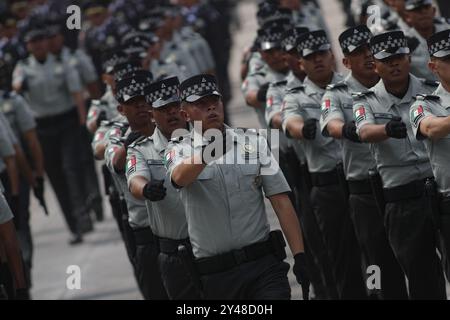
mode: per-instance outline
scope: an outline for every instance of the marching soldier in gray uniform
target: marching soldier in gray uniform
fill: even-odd
[[[29,300],[29,295],[23,268],[20,248],[13,221],[13,215],[3,194],[4,190],[2,183],[0,181],[0,258],[0,266],[7,261],[13,280],[14,288],[7,288],[11,295],[11,299],[22,300]],[[6,257],[2,257],[2,252],[5,252]],[[4,286],[0,281],[0,288]]]
[[[254,132],[231,129],[223,123],[224,116],[223,107],[216,79],[209,75],[198,75],[181,83],[182,112],[188,121],[194,122],[194,128],[191,133],[172,140],[166,150],[165,161],[173,185],[180,190],[180,196],[186,212],[189,236],[192,244],[196,268],[199,274],[204,297],[210,299],[290,299],[290,289],[287,277],[289,266],[284,260],[286,258],[283,235],[280,231],[270,232],[264,205],[264,195],[271,201],[295,259],[294,272],[305,293],[309,284],[306,268],[301,230],[293,207],[286,193],[290,191],[289,187],[273,157],[269,152],[266,140]]]
[[[369,178],[369,170],[376,166],[368,145],[361,143],[356,133],[356,127],[353,117],[353,107],[352,92],[362,92],[366,91],[378,82],[379,78],[374,69],[374,60],[368,43],[372,35],[369,29],[364,25],[344,30],[339,37],[339,41],[344,54],[343,64],[352,72],[341,82],[328,86],[327,90],[322,99],[321,130],[323,134],[341,140],[343,155],[343,166],[348,185],[350,213],[358,242],[362,252],[364,271],[371,265],[379,266],[382,274],[381,279],[381,290],[369,291],[370,295],[383,299],[407,299],[406,285],[404,279],[404,275],[390,247],[386,234],[382,218],[373,194]],[[366,272],[362,273],[366,276]]]
[[[415,96],[420,93],[429,94],[437,87],[428,85],[409,73],[410,67],[409,49],[403,31],[394,31],[374,36],[370,41],[370,47],[375,59],[375,69],[381,78],[380,82],[370,90],[354,97],[353,111],[359,137],[362,141],[371,143],[371,149],[377,164],[377,169],[381,177],[383,190],[379,192],[384,198],[385,205],[381,203],[379,207],[385,207],[385,227],[393,251],[408,279],[409,297],[413,299],[446,299],[445,282],[439,258],[436,253],[436,234],[429,208],[429,200],[425,188],[426,182],[433,174],[424,144],[415,138],[410,122],[409,110]]]
[[[14,213],[17,224],[17,230],[26,269],[27,280],[31,280],[31,275],[30,271],[32,266],[33,246],[31,231],[29,223],[30,215],[29,209],[30,201],[30,187],[33,189],[36,199],[45,205],[44,196],[44,168],[43,155],[36,131],[36,122],[32,113],[26,101],[20,96],[8,90],[10,83],[5,83],[11,78],[6,74],[7,70],[4,64],[0,66],[0,114],[3,114],[10,126],[18,142],[18,145],[25,151],[15,155],[22,156],[26,163],[19,162],[20,158],[17,159],[19,164],[18,168],[20,172],[19,185],[18,205],[17,212]]]
[[[334,84],[342,80],[341,76],[333,72],[334,58],[325,31],[320,30],[306,33],[299,36],[297,49],[300,55],[302,67],[307,75],[302,86],[291,89],[285,96],[282,114],[282,126],[284,131],[293,138],[301,140],[304,150],[309,169],[312,187],[310,196],[314,214],[320,229],[331,264],[335,282],[327,284],[327,290],[330,298],[352,299],[361,299],[366,297],[360,270],[360,253],[357,247],[349,214],[347,199],[341,184],[342,177],[338,167],[342,160],[341,148],[335,140],[329,137],[325,137],[320,134],[318,122],[321,115],[321,100],[327,85]]]
[[[59,202],[72,235],[71,244],[79,244],[82,240],[82,232],[92,230],[92,223],[86,208],[84,198],[84,189],[79,173],[81,168],[80,164],[82,160],[80,154],[81,126],[85,125],[86,114],[80,79],[76,70],[68,64],[58,60],[48,52],[47,31],[38,26],[28,31],[25,38],[30,55],[26,60],[19,62],[14,71],[13,78],[13,88],[18,92],[23,92],[30,106],[36,117],[38,135],[45,157],[45,169]]]
[[[175,76],[152,84],[149,88],[146,97],[148,103],[152,105],[152,113],[156,126],[154,134],[150,137],[138,140],[128,148],[127,162],[134,164],[127,172],[127,179],[129,188],[134,196],[138,199],[145,200],[148,207],[149,220],[153,233],[157,236],[160,252],[158,260],[163,283],[170,299],[175,300],[199,299],[200,295],[185,266],[178,246],[183,246],[191,252],[185,211],[179,195],[179,191],[173,187],[164,167],[164,153],[173,133],[178,129],[186,129],[186,123],[180,112],[179,81]]]
[[[450,258],[450,173],[448,169],[448,161],[450,154],[450,80],[449,76],[450,64],[450,29],[434,34],[428,41],[429,53],[431,57],[429,65],[432,71],[437,75],[441,82],[440,86],[437,89],[432,95],[419,95],[410,110],[410,120],[414,134],[418,140],[424,141],[430,160],[436,183],[437,195],[435,199],[439,203],[435,207],[434,217],[436,217],[436,223],[439,229],[442,243],[443,254],[448,277]]]
[[[120,129],[118,134],[121,138],[117,140],[110,137],[111,142],[105,152],[105,162],[118,181],[125,198],[127,209],[129,226],[132,230],[132,239],[126,239],[126,245],[133,247],[131,253],[139,286],[145,299],[150,300],[158,300],[167,299],[167,295],[162,282],[157,262],[158,250],[156,240],[151,230],[145,202],[134,198],[127,186],[126,173],[132,171],[135,165],[133,161],[126,161],[127,148],[141,136],[150,137],[154,131],[154,126],[151,120],[150,107],[145,100],[145,90],[150,84],[152,78],[150,72],[142,70],[126,74],[123,79],[118,79],[116,85],[116,99],[119,103],[118,109],[121,114],[126,117],[129,127],[124,134]],[[117,131],[117,127],[112,129]]]
[[[265,29],[260,29],[259,34],[259,43],[260,53],[265,63],[265,67],[255,72],[248,75],[243,84],[242,88],[247,104],[256,110],[260,124],[263,128],[267,127],[265,119],[266,96],[270,83],[276,83],[285,80],[289,73],[289,69],[282,57],[283,53],[281,46],[282,35],[286,30],[279,26],[276,26]]]
[[[426,66],[430,58],[428,53],[427,40],[433,34],[450,28],[450,26],[444,18],[435,18],[436,9],[433,4],[433,0],[407,0],[405,3],[405,8],[406,18],[410,26],[410,28],[403,30],[406,36],[410,38],[411,60],[411,73],[417,77],[432,80],[437,80],[436,76]]]
[[[49,45],[50,52],[55,56],[57,60],[70,65],[78,72],[82,87],[88,91],[90,98],[100,98],[100,90],[97,73],[91,59],[81,50],[71,50],[64,46],[64,38],[62,32],[61,25],[57,23],[48,25]],[[103,221],[103,212],[102,199],[93,156],[89,143],[91,142],[91,137],[85,127],[81,128],[82,142],[82,148],[79,150],[82,157],[82,162],[83,178],[86,192],[85,196],[87,208],[91,210],[95,213],[97,221]]]

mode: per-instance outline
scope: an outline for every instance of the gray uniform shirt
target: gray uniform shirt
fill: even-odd
[[[315,119],[319,121],[321,116],[321,101],[326,89],[321,88],[316,85],[307,77],[304,81],[304,85],[293,88],[287,92],[283,102],[282,119],[283,117],[283,129],[286,133],[286,128],[288,120],[295,118],[299,118],[305,121],[309,119]],[[322,136],[318,127],[315,139],[311,140],[303,139],[301,142],[303,146],[310,173],[326,172],[334,170],[337,164],[341,161],[342,155],[340,146],[333,138]],[[331,84],[335,84],[343,79],[339,74],[334,74]]]
[[[16,137],[20,141],[21,136],[28,131],[36,128],[36,122],[34,118],[33,114],[28,104],[23,97],[14,93],[5,93],[0,91],[0,112],[4,115],[8,122]]]
[[[186,211],[189,234],[195,257],[199,258],[208,257],[238,249],[254,243],[266,240],[270,230],[265,208],[263,190],[266,197],[290,191],[289,187],[278,166],[268,174],[270,163],[276,163],[272,156],[267,153],[267,143],[264,138],[255,134],[232,129],[227,132],[228,136],[236,140],[229,145],[229,151],[225,154],[226,164],[220,164],[214,162],[206,166],[194,182],[180,191],[182,201]],[[170,176],[175,168],[186,158],[190,157],[193,153],[193,132],[191,134],[171,141],[166,152],[165,161]],[[235,153],[240,160],[241,165],[232,159]],[[194,152],[201,151],[200,145]],[[244,164],[245,159],[252,160]],[[246,136],[249,141],[245,142]]]
[[[270,68],[265,64],[262,68],[257,71],[248,74],[242,85],[242,91],[245,97],[250,91],[258,91],[263,84],[271,83],[275,83],[286,80],[287,74],[280,73],[275,71]],[[265,112],[266,106],[264,105],[260,108],[255,109],[261,126],[265,129],[267,127],[266,120],[266,116]]]
[[[377,164],[377,168],[382,178],[384,188],[391,188],[403,185],[416,180],[425,178],[433,175],[427,153],[424,144],[416,139],[411,126],[410,121],[409,110],[415,96],[420,93],[431,93],[434,89],[412,75],[410,76],[409,88],[402,100],[388,93],[382,80],[375,86],[371,90],[354,97],[354,102],[353,109],[358,135],[362,127],[368,124],[379,124],[384,125],[388,122],[395,116],[401,117],[403,122],[407,125],[407,137],[404,139],[399,139],[389,138],[381,142],[371,144],[371,150]]]
[[[180,30],[180,35],[189,45],[192,51],[193,57],[197,62],[197,64],[200,68],[201,72],[204,72],[208,70],[215,70],[215,62],[213,57],[212,52],[207,42],[200,34],[196,32],[189,26],[185,26]]]
[[[353,121],[353,99],[350,93],[367,91],[368,89],[353,77],[350,73],[343,82],[328,86],[325,94],[322,100],[322,112],[320,122],[322,134],[329,136],[327,128],[328,123],[332,120],[341,120],[345,123]],[[358,180],[369,179],[368,170],[375,167],[375,163],[368,144],[356,143],[344,138],[340,140],[342,148],[344,171],[348,180]]]
[[[14,156],[15,154],[14,146],[18,143],[17,139],[14,134],[7,120],[1,112],[0,114],[0,173],[6,169],[6,166],[3,160],[4,158]]]
[[[5,223],[13,219],[13,215],[11,211],[3,194],[4,190],[4,188],[0,180],[0,225]]]
[[[174,188],[167,173],[163,160],[165,150],[169,142],[157,127],[153,136],[142,140],[131,145],[128,150],[127,162],[131,164],[126,173],[128,184],[130,187],[131,180],[135,177],[139,176],[143,177],[149,181],[154,180],[165,180],[164,185],[167,189],[166,197],[162,201],[152,202],[147,200],[146,204],[149,209],[149,221],[154,234],[163,238],[174,239],[178,240],[188,238],[187,224],[184,207],[180,199],[179,190]]]
[[[119,192],[123,194],[125,200],[127,205],[129,216],[129,224],[132,229],[142,229],[150,226],[145,202],[134,197],[129,190],[125,173],[130,166],[128,162],[124,172],[117,172],[112,164],[117,151],[123,145],[120,141],[121,134],[119,129],[114,126],[107,133],[108,144],[105,150],[105,163],[112,174],[116,183],[120,189]],[[129,129],[124,137],[125,137],[131,132]]]
[[[440,192],[450,196],[450,134],[440,139],[436,140],[426,139],[420,132],[419,128],[422,120],[430,116],[443,117],[450,117],[450,94],[441,84],[433,94],[433,95],[418,96],[416,102],[411,106],[410,113],[410,120],[414,134],[419,140],[423,140],[427,149],[434,175]]]
[[[71,93],[78,92],[82,90],[80,78],[78,73],[75,68],[66,63],[56,60],[54,56],[49,54],[46,60],[43,64],[39,63],[33,56],[28,57],[27,59],[18,63],[13,73],[13,84],[25,84],[24,95],[37,118],[42,118],[56,115],[70,111],[75,105],[72,98]]]
[[[78,71],[82,85],[85,86],[98,80],[97,73],[91,58],[82,50],[80,49],[73,51],[66,47],[63,47],[61,54],[63,60]]]

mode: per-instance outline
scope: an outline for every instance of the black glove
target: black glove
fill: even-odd
[[[127,137],[124,142],[124,145],[125,149],[128,149],[129,146],[138,139],[142,136],[142,134],[138,132],[132,131]]]
[[[394,117],[385,125],[386,134],[390,137],[398,139],[402,139],[406,138],[407,134],[407,130],[406,125],[402,120],[400,117]]]
[[[44,178],[42,177],[37,177],[36,180],[36,185],[33,190],[35,195],[36,199],[40,199],[39,200],[44,198]]]
[[[259,88],[257,95],[257,100],[261,102],[266,102],[266,97],[267,93],[270,83],[267,83],[263,85]]]
[[[15,293],[14,300],[30,300],[29,290],[27,289],[23,288],[21,289],[16,289]]]
[[[97,128],[100,127],[102,121],[103,121],[107,120],[106,111],[102,110],[99,114],[96,120],[96,124]]]
[[[143,193],[144,197],[153,202],[161,201],[165,198],[167,189],[164,186],[164,180],[153,180],[149,182],[144,186]]]
[[[342,136],[350,141],[359,143],[361,142],[359,136],[357,135],[356,128],[357,130],[356,126],[355,121],[351,121],[353,122],[346,122],[342,128]]]
[[[306,139],[311,140],[315,139],[316,135],[317,125],[316,126],[317,119],[308,119],[304,122],[304,126],[302,130],[303,137]]]
[[[222,141],[222,152],[223,153],[217,152],[221,150],[214,148],[210,153],[208,149],[208,151],[206,155],[206,161],[205,158],[205,150],[207,147],[215,142],[215,136],[212,136],[209,144],[207,145],[202,146],[202,162],[207,165],[207,164],[220,158],[227,152],[227,146],[226,142],[227,136],[225,133],[222,136],[223,140]]]
[[[304,253],[299,253],[294,256],[294,261],[293,272],[296,277],[297,282],[301,285],[303,293],[304,300],[308,300],[309,298],[309,291],[310,281],[306,263],[306,257]]]

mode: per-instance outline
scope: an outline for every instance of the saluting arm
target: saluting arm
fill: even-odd
[[[277,216],[281,227],[286,238],[292,253],[294,257],[296,254],[304,252],[304,248],[303,237],[301,227],[297,217],[293,206],[287,194],[279,194],[268,197]]]
[[[302,118],[300,117],[294,117],[292,118],[287,120],[286,127],[287,130],[292,137],[296,139],[303,139],[303,132],[304,122]]]
[[[332,121],[331,119],[327,125],[327,130],[330,136],[336,139],[342,139],[343,137],[342,133],[342,129],[344,126],[344,122],[341,120],[337,119],[333,119]]]
[[[171,177],[173,183],[181,187],[185,187],[189,185],[194,182],[201,173],[206,166],[202,161],[201,154],[196,154],[191,157],[184,160],[178,165],[173,169]]]
[[[131,179],[129,188],[132,195],[136,198],[140,200],[145,200],[143,193],[144,188],[149,181],[145,177],[141,176],[136,176]]]
[[[440,117],[430,116],[423,119],[420,123],[420,133],[425,136],[433,140],[438,140],[450,134],[450,116],[444,117]]]
[[[366,142],[373,143],[381,142],[388,139],[389,137],[386,132],[386,126],[384,125],[371,124],[367,124],[360,128],[360,130],[359,135],[362,142]]]

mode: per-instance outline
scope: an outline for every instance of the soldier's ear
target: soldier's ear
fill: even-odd
[[[186,122],[190,122],[191,121],[190,117],[188,113],[185,109],[185,106],[183,106],[180,110],[180,112]]]
[[[298,61],[300,69],[304,72],[306,73],[306,71],[304,67],[304,62],[303,64],[304,59],[302,58],[301,57]]]
[[[120,103],[117,107],[118,112],[122,115],[126,115],[124,113],[124,108]]]
[[[352,69],[351,66],[350,60],[346,57],[345,56],[342,60],[343,65],[348,69],[350,70]]]

